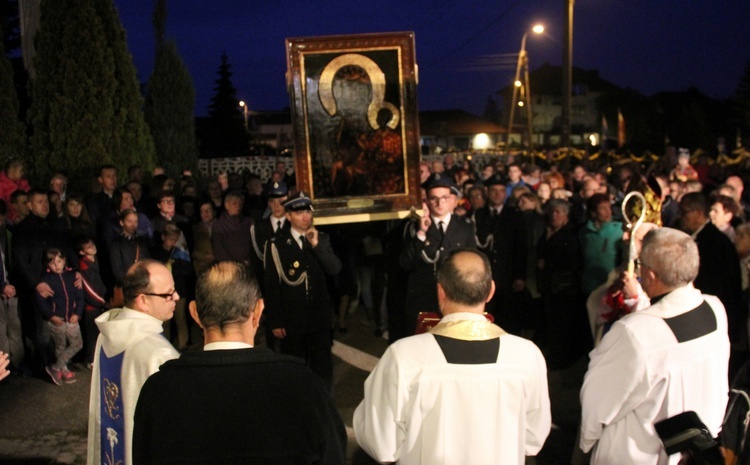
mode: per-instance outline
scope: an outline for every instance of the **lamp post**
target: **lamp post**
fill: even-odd
[[[570,148],[571,116],[572,84],[572,58],[573,36],[573,13],[575,0],[564,0],[565,4],[565,22],[564,27],[565,45],[563,57],[562,82],[562,132],[561,145],[566,148]]]
[[[239,101],[239,106],[243,109],[244,125],[246,131],[248,131],[248,110],[249,112],[248,106],[245,101],[240,100],[242,101]]]
[[[508,131],[506,139],[506,151],[509,151],[510,140],[514,121],[515,109],[516,105],[526,108],[528,129],[528,135],[529,151],[533,150],[533,121],[531,96],[529,78],[528,59],[528,55],[525,48],[528,35],[528,31],[522,36],[521,47],[518,57],[509,116]],[[540,34],[545,31],[543,25],[535,25],[531,30],[536,34]],[[520,81],[522,68],[524,73],[523,77],[524,81]],[[519,92],[524,99],[519,101]]]

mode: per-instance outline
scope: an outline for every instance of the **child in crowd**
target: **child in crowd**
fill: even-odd
[[[154,248],[153,258],[164,263],[171,272],[175,283],[175,289],[181,297],[176,303],[174,317],[164,323],[164,336],[174,344],[179,351],[183,351],[188,348],[189,334],[187,315],[187,303],[192,296],[188,294],[188,289],[194,287],[194,272],[184,234],[178,226],[171,224],[166,224],[164,231],[161,235],[162,245]],[[177,336],[176,341],[172,341],[171,322],[175,323],[177,330]]]
[[[66,266],[66,258],[59,249],[49,249],[45,256],[47,267],[41,278],[44,283],[48,284],[55,294],[50,297],[44,298],[40,294],[36,294],[37,305],[49,327],[51,337],[55,344],[56,361],[45,368],[55,384],[70,383],[75,382],[75,375],[68,369],[68,363],[82,348],[82,338],[79,323],[84,307],[84,298],[83,291],[75,286],[76,274]]]
[[[97,249],[92,237],[82,236],[76,242],[76,250],[80,257],[79,268],[82,278],[85,303],[84,308],[84,324],[83,329],[85,336],[86,358],[89,367],[93,364],[96,343],[99,332],[95,320],[102,312],[106,304],[107,289],[101,277],[97,257]]]

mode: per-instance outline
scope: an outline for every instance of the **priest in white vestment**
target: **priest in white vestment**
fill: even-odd
[[[699,261],[698,249],[693,239],[684,233],[668,227],[649,232],[645,237],[640,258],[642,287],[651,299],[651,306],[644,310],[630,314],[617,321],[590,355],[590,361],[581,392],[582,416],[580,447],[585,452],[592,450],[591,464],[677,464],[680,455],[667,456],[655,431],[654,423],[690,410],[695,411],[715,437],[719,432],[727,402],[729,345],[726,312],[718,298],[701,293],[691,285],[698,273]]]
[[[179,295],[176,291],[171,272],[161,263],[151,260],[142,260],[131,266],[124,279],[123,290],[125,301],[125,308],[112,309],[95,319],[100,331],[93,363],[89,412],[88,444],[87,465],[112,464],[130,465],[132,461],[132,436],[134,412],[141,388],[149,376],[157,371],[164,362],[180,357],[174,347],[162,336],[162,323],[172,318]]]
[[[545,361],[540,351],[532,342],[509,334],[487,320],[483,314],[485,304],[494,293],[490,264],[484,255],[474,250],[458,250],[450,255],[439,270],[437,290],[439,306],[444,317],[430,332],[402,339],[389,347],[366,382],[364,399],[355,411],[353,421],[357,442],[372,457],[381,462],[397,462],[401,464],[457,465],[524,464],[526,456],[537,455],[550,432],[551,420]]]

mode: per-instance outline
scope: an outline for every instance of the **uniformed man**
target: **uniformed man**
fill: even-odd
[[[412,224],[410,235],[401,251],[400,260],[401,266],[410,273],[404,314],[405,334],[401,337],[413,334],[416,326],[417,317],[420,312],[439,312],[436,288],[436,273],[442,260],[454,249],[463,248],[477,249],[474,227],[471,220],[453,215],[460,191],[452,179],[435,172],[423,185],[427,200],[425,214],[418,223]]]
[[[266,242],[272,237],[280,233],[282,229],[287,228],[289,224],[286,220],[286,212],[283,204],[287,200],[288,188],[286,184],[282,182],[272,182],[269,186],[267,194],[268,198],[267,204],[271,214],[266,218],[253,224],[250,229],[251,241],[254,253],[253,256],[253,268],[260,283],[262,288],[262,275]]]
[[[519,211],[511,202],[507,202],[507,182],[497,174],[484,182],[488,190],[488,200],[486,209],[477,223],[477,229],[482,232],[491,231],[484,241],[484,251],[490,259],[496,290],[494,297],[487,305],[487,311],[492,314],[499,325],[512,334],[520,334],[523,322],[522,307],[522,292],[525,288],[527,248],[524,238],[523,221]]]
[[[267,243],[270,238],[279,234],[283,230],[289,228],[289,223],[286,219],[284,204],[288,197],[288,187],[284,182],[272,181],[267,188],[267,204],[271,214],[267,217],[252,225],[250,231],[251,241],[253,252],[251,261],[263,295],[265,295],[264,280],[264,251]],[[267,347],[276,352],[276,339],[269,328],[267,315],[263,315],[262,323]]]
[[[319,232],[313,225],[313,210],[310,198],[302,191],[283,202],[290,228],[284,228],[267,242],[264,254],[264,294],[268,315],[268,322],[274,335],[279,341],[280,353],[303,358],[314,372],[322,378],[330,392],[332,388],[331,327],[333,307],[326,285],[326,275],[337,275],[343,266],[331,247],[329,236]]]

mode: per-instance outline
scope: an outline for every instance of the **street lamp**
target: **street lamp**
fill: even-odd
[[[249,111],[248,106],[245,101],[240,100],[242,101],[239,101],[239,106],[243,109],[244,123],[245,130],[248,131],[248,113]]]
[[[521,47],[518,57],[509,116],[508,131],[506,139],[506,151],[509,151],[510,140],[514,121],[515,109],[516,105],[526,108],[527,116],[528,131],[529,151],[533,150],[533,121],[531,96],[529,80],[528,55],[525,49],[528,31],[522,36]],[[535,25],[531,31],[538,35],[545,31],[543,25]],[[524,72],[523,82],[520,80],[522,67]]]
[[[563,57],[562,82],[562,137],[561,143],[563,147],[570,148],[571,119],[572,81],[572,65],[573,31],[573,13],[575,0],[565,0],[565,22],[564,27],[565,45]]]

